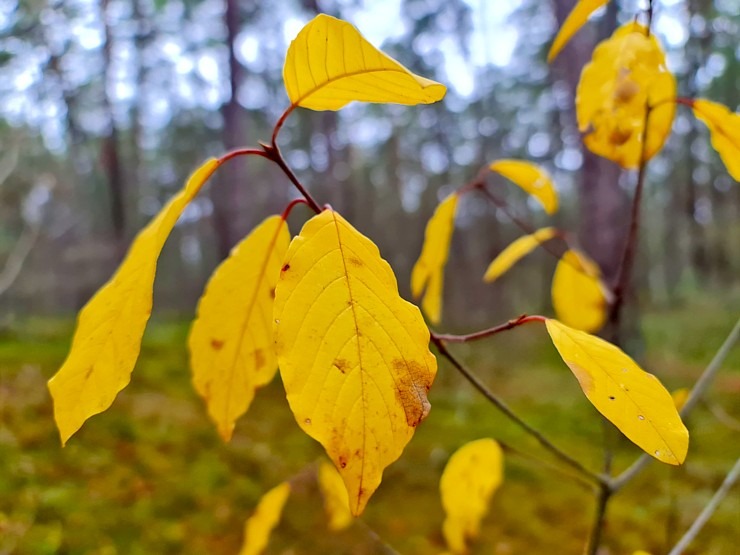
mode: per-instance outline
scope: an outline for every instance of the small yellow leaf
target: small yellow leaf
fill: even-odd
[[[544,169],[537,165],[526,161],[502,159],[495,162],[489,166],[490,170],[500,174],[513,182],[540,202],[547,214],[552,214],[558,211],[558,197],[551,177]]]
[[[448,258],[458,200],[458,195],[454,193],[443,200],[438,206],[426,227],[423,247],[420,255],[412,270],[411,279],[411,291],[414,299],[420,298],[423,293],[422,309],[432,323],[439,323],[441,316],[444,276],[444,269]]]
[[[467,540],[473,539],[479,535],[480,522],[487,512],[490,499],[503,480],[503,456],[501,448],[494,439],[481,439],[467,443],[456,451],[450,458],[443,472],[440,482],[440,490],[442,503],[446,516],[443,526],[443,533],[451,553],[459,554],[467,552]]]
[[[346,487],[341,477],[335,467],[331,464],[324,462],[319,466],[318,477],[318,483],[324,499],[324,505],[325,511],[329,520],[328,528],[333,531],[339,531],[348,527],[352,522],[353,518],[349,508],[349,499]]]
[[[710,132],[710,138],[713,146],[720,156],[730,174],[736,181],[740,181],[740,114],[732,112],[725,106],[705,99],[698,99],[693,101],[693,110],[696,117],[706,124]]]
[[[601,274],[597,264],[589,259],[584,254],[574,250],[568,250],[563,255],[557,265],[553,276],[551,292],[553,307],[559,320],[572,327],[588,332],[594,332],[600,329],[605,322],[607,314],[607,301],[600,278]]]
[[[283,482],[266,493],[260,500],[254,512],[245,523],[245,533],[244,542],[238,555],[260,555],[268,545],[270,535],[280,520],[284,506],[290,493],[291,488],[289,482]]]
[[[128,384],[140,350],[142,336],[152,309],[152,296],[157,260],[167,238],[183,210],[219,165],[217,160],[211,159],[201,166],[189,179],[185,187],[165,205],[158,215],[140,232],[132,244],[126,257],[114,275],[93,297],[81,311],[69,354],[61,368],[49,381],[48,386],[54,401],[54,414],[63,445],[76,432],[89,417],[104,411],[110,406],[118,393]]]
[[[558,229],[551,227],[547,227],[538,230],[531,234],[519,238],[510,244],[491,262],[486,271],[483,280],[488,283],[492,282],[506,272],[517,262],[541,244],[549,240],[558,234]]]
[[[307,222],[290,244],[277,286],[274,311],[276,344],[279,366],[289,404],[300,427],[310,436],[322,444],[342,476],[348,492],[352,515],[361,514],[369,498],[381,482],[383,470],[397,459],[430,409],[427,394],[436,373],[436,360],[429,350],[429,332],[417,307],[399,297],[395,276],[373,242],[361,234],[336,212],[329,208]]]
[[[570,40],[580,29],[587,21],[593,12],[608,3],[609,0],[578,0],[578,1],[567,17],[555,38],[548,54],[547,60],[549,64],[560,52]]]
[[[317,110],[338,110],[353,101],[413,105],[437,102],[445,96],[446,89],[443,85],[416,75],[369,43],[351,24],[321,13],[303,27],[288,49],[283,74],[286,90],[292,105]]]
[[[586,396],[596,409],[619,429],[625,436],[650,455],[662,462],[674,465],[683,464],[688,448],[689,435],[677,411],[671,396],[656,377],[644,371],[627,355],[617,347],[597,337],[569,327],[553,319],[546,319],[546,326],[553,342],[561,357],[574,374]]]
[[[257,388],[271,381],[277,369],[277,359],[274,350],[272,314],[274,291],[290,238],[286,222],[280,216],[272,216],[264,221],[233,249],[230,255],[215,271],[198,306],[198,315],[193,324],[189,338],[189,346],[194,386],[207,403],[208,411],[225,442],[230,440],[236,420],[247,411]]]
[[[598,155],[611,160],[628,169],[638,168],[643,157],[643,144],[642,137],[648,105],[653,107],[649,114],[644,152],[644,161],[649,160],[661,149],[671,129],[675,111],[676,80],[667,68],[665,55],[654,34],[648,34],[647,28],[638,23],[634,22],[622,26],[608,39],[599,44],[594,51],[592,61],[583,68],[576,95],[576,113],[580,131],[584,134],[584,142],[588,149]]]
[[[671,394],[676,409],[680,412],[688,399],[690,395],[690,388],[680,388],[673,391]]]

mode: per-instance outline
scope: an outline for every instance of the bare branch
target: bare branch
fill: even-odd
[[[30,225],[26,229],[17,242],[7,259],[5,265],[0,273],[0,297],[13,285],[20,274],[25,262],[40,234],[40,227],[37,225]]]

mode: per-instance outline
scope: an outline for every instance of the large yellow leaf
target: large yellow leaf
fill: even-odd
[[[670,394],[655,376],[644,371],[627,355],[617,347],[597,337],[569,327],[553,319],[546,319],[546,326],[553,342],[561,357],[574,374],[586,396],[596,409],[619,429],[624,435],[650,455],[665,463],[677,465],[684,461],[688,448],[688,432],[681,420]]]
[[[551,177],[544,169],[537,165],[529,162],[517,160],[501,159],[489,165],[490,170],[500,174],[513,182],[541,203],[547,214],[554,214],[558,208],[558,197]]]
[[[698,99],[693,101],[693,109],[695,116],[706,124],[709,129],[712,145],[719,154],[730,174],[736,181],[740,181],[740,114],[732,112],[725,106],[705,99]]]
[[[423,247],[420,255],[412,270],[411,279],[411,289],[412,295],[416,300],[423,295],[422,308],[429,319],[433,323],[439,323],[441,316],[444,276],[444,268],[448,259],[458,198],[458,194],[454,193],[443,200],[436,209],[426,227]]]
[[[230,440],[236,419],[246,412],[254,396],[256,389],[271,381],[277,369],[277,359],[274,350],[272,312],[275,287],[290,239],[287,223],[280,216],[272,216],[264,221],[233,249],[230,255],[215,271],[198,306],[198,314],[188,338],[194,386],[207,403],[208,411],[224,441]]]
[[[558,319],[570,326],[588,332],[594,332],[600,329],[606,320],[608,303],[605,294],[598,265],[592,261],[584,254],[574,250],[568,250],[563,255],[557,265],[553,277],[551,291],[553,307]]]
[[[346,22],[321,13],[307,24],[299,33],[289,47],[282,76],[292,105],[317,110],[337,110],[353,101],[405,104],[409,105],[433,103],[443,98],[447,89],[438,83],[416,75],[366,41],[354,26]]]
[[[152,309],[152,296],[157,260],[163,246],[183,209],[194,197],[220,163],[211,158],[190,177],[185,186],[136,237],[124,261],[110,280],[95,295],[81,311],[69,354],[61,368],[49,381],[48,385],[54,401],[54,414],[63,444],[80,428],[86,419],[107,409],[121,390],[128,384],[140,350],[141,340]]]
[[[245,523],[245,537],[239,555],[260,555],[267,547],[270,535],[273,530],[280,520],[284,506],[290,493],[291,488],[289,482],[283,482],[266,493],[260,500],[254,512]]]
[[[587,21],[592,13],[610,1],[608,0],[578,0],[576,4],[567,17],[555,38],[553,43],[549,51],[547,59],[548,63],[552,61],[560,52],[570,40]]]
[[[595,50],[591,62],[584,67],[576,94],[576,112],[580,130],[584,135],[584,143],[592,152],[609,159],[628,169],[639,167],[643,152],[642,136],[648,105],[654,106],[649,115],[644,152],[644,161],[648,160],[660,150],[670,132],[675,112],[676,83],[674,76],[667,70],[665,55],[654,34],[648,35],[646,27],[634,22],[620,27],[611,37],[598,45]]]
[[[483,280],[488,283],[492,282],[507,271],[518,261],[544,242],[549,240],[558,234],[558,229],[551,227],[538,229],[533,233],[519,238],[510,244],[491,262],[486,271]]]
[[[352,522],[353,518],[349,508],[349,499],[346,487],[341,477],[335,467],[331,464],[323,462],[319,467],[318,476],[318,483],[324,499],[324,505],[325,511],[329,520],[328,528],[333,531],[339,531],[349,526]]]
[[[442,503],[446,516],[443,526],[444,537],[452,553],[465,553],[467,549],[467,541],[478,536],[481,519],[487,514],[490,498],[503,480],[503,457],[501,448],[494,439],[480,439],[468,443],[457,450],[450,458],[443,472],[440,482],[440,490]]]
[[[397,459],[430,408],[427,394],[436,373],[436,360],[429,350],[429,332],[417,307],[399,297],[395,277],[389,265],[380,256],[377,247],[334,211],[328,209],[309,220],[290,245],[277,287],[274,312],[276,345],[280,370],[289,403],[300,428],[323,445],[344,480],[349,495],[351,513],[360,515],[368,499],[380,484],[383,470]]]

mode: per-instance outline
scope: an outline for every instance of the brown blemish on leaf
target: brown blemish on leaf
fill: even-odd
[[[407,424],[412,427],[416,427],[429,413],[431,406],[426,395],[431,385],[428,378],[429,374],[426,366],[414,360],[394,359],[391,364],[395,375],[395,396],[402,405],[406,418]]]
[[[339,465],[342,469],[346,468],[347,465],[347,461],[345,457],[343,456],[338,457]]]
[[[256,369],[258,370],[264,367],[265,363],[265,357],[264,353],[262,349],[256,349],[254,352],[254,357]]]
[[[577,364],[571,361],[565,361],[577,379],[581,387],[585,394],[590,394],[594,389],[594,381],[592,376],[584,369]]]
[[[346,260],[347,260],[347,262],[356,267],[361,267],[363,266],[363,262],[358,258],[357,257],[349,256]]]
[[[224,341],[213,338],[212,338],[210,343],[212,348],[217,351],[222,349],[224,345]]]
[[[333,361],[333,366],[337,368],[342,374],[345,374],[350,367],[351,366],[348,360],[342,358],[338,358]]]
[[[290,264],[286,263],[281,269],[281,272],[284,272],[290,269]]]
[[[271,298],[274,299],[275,297],[275,287],[271,288],[270,293]]]

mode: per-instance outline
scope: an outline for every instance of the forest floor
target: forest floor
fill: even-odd
[[[185,344],[188,323],[158,320],[150,325],[132,381],[108,411],[89,420],[63,450],[60,446],[46,383],[66,356],[73,323],[39,318],[17,323],[0,334],[0,554],[236,554],[241,543],[244,523],[265,491],[322,459],[321,447],[301,432],[290,414],[278,377],[259,393],[248,414],[240,419],[230,444],[221,443],[190,383]],[[389,467],[365,514],[345,532],[329,534],[316,485],[309,472],[286,506],[284,517],[271,538],[267,553],[304,554],[439,553],[445,550],[440,529],[443,518],[438,491],[439,476],[451,452],[467,441],[484,437],[497,438],[515,451],[507,450],[505,482],[496,494],[471,553],[579,555],[592,518],[594,495],[477,393],[443,360],[431,395],[432,410],[398,462]],[[605,555],[629,555],[641,548],[655,555],[666,552],[697,516],[740,453],[740,403],[740,347],[734,348],[706,399],[690,418],[691,444],[687,461],[681,468],[654,463],[611,502],[604,539]],[[600,470],[605,436],[614,446],[616,471],[626,468],[640,452],[610,427],[605,427],[540,327],[528,326],[473,346],[450,346],[521,416],[590,468]],[[719,301],[698,301],[680,308],[651,311],[643,321],[646,348],[643,367],[659,376],[669,390],[691,386],[730,331],[740,309]],[[707,555],[736,555],[740,541],[740,494],[727,497],[688,553]]]

